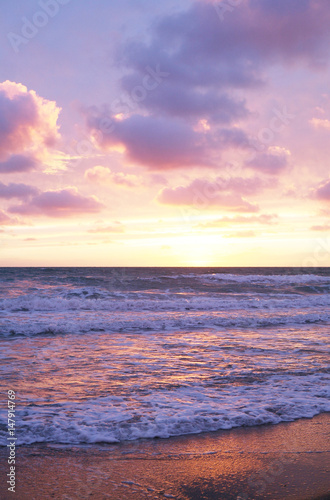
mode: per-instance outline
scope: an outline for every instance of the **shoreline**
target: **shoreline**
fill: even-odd
[[[6,491],[7,449],[0,448],[1,464],[0,498],[5,500],[15,496],[21,500],[68,499],[95,499],[130,500],[175,498],[181,500],[257,500],[261,499],[278,500],[324,500],[330,498],[327,464],[329,460],[329,450],[327,446],[330,427],[330,413],[322,413],[310,419],[301,419],[291,422],[282,422],[278,424],[236,428],[197,435],[188,435],[162,439],[141,440],[109,445],[104,444],[75,446],[44,444],[17,447],[17,481],[15,494]]]

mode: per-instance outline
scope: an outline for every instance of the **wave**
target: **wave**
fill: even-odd
[[[291,327],[316,324],[321,326],[330,324],[330,312],[317,309],[314,313],[301,310],[288,314],[282,311],[274,312],[264,312],[258,316],[255,311],[246,310],[229,312],[227,311],[201,312],[197,311],[171,312],[125,311],[121,312],[81,311],[79,313],[54,316],[52,313],[42,314],[32,317],[27,313],[15,314],[12,319],[8,317],[2,323],[0,337],[25,336],[32,336],[44,334],[73,334],[93,332],[103,332],[112,333],[138,332],[180,331],[214,329],[253,329],[283,327]]]
[[[234,384],[219,388],[214,386],[206,388],[201,386],[182,387],[152,391],[139,397],[137,390],[129,396],[107,396],[78,403],[71,402],[51,404],[44,406],[37,402],[28,406],[22,411],[17,411],[19,426],[17,430],[18,445],[46,442],[52,442],[69,444],[90,443],[115,443],[146,438],[164,438],[186,434],[194,434],[236,427],[278,423],[284,421],[292,421],[299,418],[310,418],[322,412],[330,411],[329,390],[329,381],[324,374],[300,375],[298,376],[286,375],[272,377],[262,383],[235,386]],[[6,446],[6,422],[4,416],[0,421],[0,445]]]

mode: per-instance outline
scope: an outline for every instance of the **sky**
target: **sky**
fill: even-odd
[[[329,89],[330,9],[329,0],[120,0],[15,0],[1,1],[0,44],[0,266],[276,266],[321,267],[330,265],[330,93]]]

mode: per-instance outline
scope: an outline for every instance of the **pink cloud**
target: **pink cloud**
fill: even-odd
[[[90,233],[122,233],[125,231],[124,228],[121,223],[117,222],[110,226],[97,227],[88,231]]]
[[[83,196],[78,192],[76,188],[70,187],[60,190],[52,190],[41,193],[35,196],[29,201],[18,206],[14,206],[9,209],[9,212],[25,215],[45,215],[51,217],[64,217],[88,213],[97,213],[104,207],[95,196]]]
[[[229,226],[233,224],[262,224],[267,225],[276,224],[278,221],[278,216],[275,214],[262,214],[257,216],[244,216],[226,217],[216,220],[205,223],[198,224],[198,228],[215,228],[220,227]]]
[[[0,226],[4,226],[7,225],[9,226],[18,224],[18,222],[16,218],[12,218],[7,215],[3,210],[0,210]]]
[[[313,196],[319,200],[324,201],[330,201],[330,180],[324,180],[313,192]]]
[[[48,149],[54,146],[59,137],[57,121],[60,110],[56,103],[43,98],[37,95],[35,91],[29,90],[23,84],[7,81],[0,84],[0,159],[8,161],[0,165],[0,171],[5,172],[31,170],[34,166],[32,158],[37,158],[42,159],[45,155]],[[15,170],[15,164],[18,165]]]
[[[219,177],[216,181],[209,181],[205,179],[196,179],[187,186],[179,186],[175,188],[164,188],[158,195],[157,199],[161,204],[180,205],[193,206],[197,208],[206,208],[212,206],[216,206],[236,211],[247,212],[255,212],[259,210],[258,206],[249,202],[243,198],[239,192],[239,186],[240,182],[236,179],[229,179],[227,182]],[[239,179],[245,188],[248,185],[243,183],[248,179]],[[253,191],[250,185],[248,191],[250,195]],[[255,191],[259,190],[259,186],[253,190]]]
[[[288,165],[288,159],[290,156],[290,152],[282,148],[273,147],[269,149],[267,153],[260,153],[251,160],[245,163],[246,166],[252,169],[268,174],[277,175],[281,173]]]
[[[315,225],[310,228],[311,231],[330,231],[330,226],[329,224],[325,224],[323,225]]]
[[[114,172],[110,169],[106,167],[100,166],[96,166],[92,168],[87,170],[86,170],[84,175],[87,180],[93,183],[102,184],[106,183],[115,184],[121,186],[130,187],[134,187],[138,185],[139,181],[137,176],[120,172]]]
[[[326,119],[323,119],[313,118],[310,122],[315,128],[320,129],[324,129],[329,130],[330,128],[330,120]]]
[[[165,117],[145,116],[137,114],[132,115],[125,119],[117,119],[97,110],[89,108],[85,113],[88,128],[101,149],[106,150],[118,145],[123,146],[129,159],[153,170],[180,168],[195,165],[211,165],[208,152],[210,141],[206,134],[194,131],[191,126],[182,121]],[[102,124],[106,121],[113,124],[107,130],[103,129]]]

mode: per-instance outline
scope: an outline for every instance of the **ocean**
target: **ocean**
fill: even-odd
[[[161,438],[293,420],[330,411],[329,390],[330,272],[329,268],[308,269],[282,268],[1,268],[0,273],[0,296],[1,392],[15,391],[16,444],[51,443],[73,445],[89,443],[115,443],[147,438]],[[0,445],[6,446],[8,433],[8,409],[3,404],[0,410]]]

